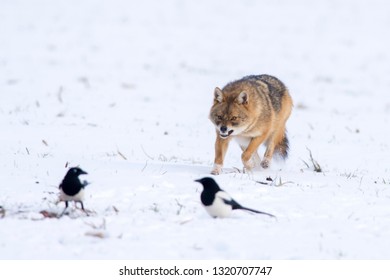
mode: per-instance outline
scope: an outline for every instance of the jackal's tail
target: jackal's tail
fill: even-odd
[[[286,130],[281,141],[277,144],[275,148],[275,152],[282,158],[285,159],[288,157],[289,147],[289,141],[287,136],[287,132]]]

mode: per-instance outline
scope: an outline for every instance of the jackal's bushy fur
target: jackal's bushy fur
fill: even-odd
[[[292,108],[292,99],[285,85],[278,79],[269,75],[251,75],[230,83],[225,86],[222,90],[217,87],[214,92],[214,102],[211,108],[209,117],[215,126],[217,135],[215,146],[215,156],[214,167],[212,171],[213,174],[219,174],[222,169],[224,159],[230,140],[235,137],[243,152],[241,156],[245,169],[251,169],[256,166],[260,165],[264,168],[268,167],[275,152],[285,159],[288,154],[289,142],[286,133],[285,126],[286,122],[290,115]],[[263,142],[267,147],[262,161],[261,162],[257,150]]]

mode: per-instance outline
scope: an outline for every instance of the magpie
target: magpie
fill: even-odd
[[[271,217],[275,217],[274,215],[256,210],[244,207],[237,202],[226,192],[219,187],[215,180],[209,177],[206,177],[201,179],[195,180],[203,185],[203,190],[201,194],[201,201],[206,210],[211,217],[216,218],[224,218],[229,216],[232,210],[240,209],[243,210],[250,211],[255,213],[267,215]]]
[[[83,203],[84,195],[84,187],[89,183],[85,181],[81,182],[79,178],[79,175],[89,174],[78,167],[74,167],[69,169],[60,185],[59,186],[60,192],[59,196],[59,200],[65,202],[65,208],[61,215],[62,216],[65,212],[68,206],[68,202],[71,201],[79,202],[83,211],[85,211]]]

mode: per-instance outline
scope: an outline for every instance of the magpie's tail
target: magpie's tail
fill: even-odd
[[[242,210],[250,211],[255,213],[260,214],[266,215],[270,217],[276,218],[275,216],[269,213],[264,212],[248,208],[244,207],[241,207]]]

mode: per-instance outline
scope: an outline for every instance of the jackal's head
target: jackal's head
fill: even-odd
[[[248,102],[248,94],[244,91],[236,94],[228,93],[230,94],[225,93],[217,87],[214,92],[214,102],[212,107],[210,111],[209,118],[215,126],[215,127],[221,138],[227,139],[230,136],[238,135],[247,129],[249,125],[248,120],[248,112],[247,108]]]

